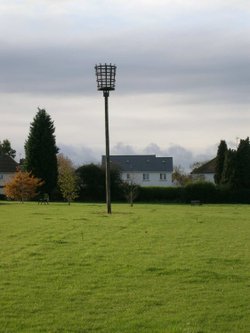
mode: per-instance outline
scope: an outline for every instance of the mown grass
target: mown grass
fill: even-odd
[[[0,332],[13,333],[35,333],[39,332],[62,333],[68,332],[133,333],[143,332],[156,333],[250,333],[250,206],[236,205],[207,205],[196,207],[177,205],[136,205],[132,208],[126,205],[113,205],[113,214],[108,216],[104,205],[73,204],[69,206],[65,204],[38,205],[34,203],[1,203],[0,211]]]

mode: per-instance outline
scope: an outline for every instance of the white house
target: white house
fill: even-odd
[[[13,158],[7,155],[4,155],[0,154],[0,195],[5,193],[4,192],[3,189],[5,184],[11,179],[17,170],[18,164]]]
[[[173,186],[172,180],[173,164],[173,157],[157,157],[154,155],[111,155],[110,158],[111,167],[113,165],[119,167],[121,171],[121,176],[122,180],[128,182],[132,182],[141,186]],[[102,156],[102,163],[104,166],[105,160],[105,156]]]
[[[191,173],[193,179],[196,180],[201,180],[209,182],[215,183],[214,179],[216,162],[216,158],[213,159],[205,163],[199,167],[194,169]]]

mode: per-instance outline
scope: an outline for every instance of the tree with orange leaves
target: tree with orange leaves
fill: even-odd
[[[44,182],[40,179],[35,177],[29,172],[18,170],[14,176],[9,182],[5,184],[4,191],[5,195],[9,198],[16,200],[18,200],[22,202],[34,198],[38,193],[36,192],[38,187],[42,186]]]

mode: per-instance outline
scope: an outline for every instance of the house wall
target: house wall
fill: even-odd
[[[0,172],[0,194],[4,194],[4,190],[3,189],[6,183],[9,182],[14,175],[16,173],[12,173]]]
[[[214,178],[214,173],[205,173],[203,174],[192,174],[192,178],[195,180],[201,180],[203,181],[215,183]]]
[[[205,176],[205,181],[206,181],[210,182],[215,183],[214,178],[214,173],[211,173],[203,175]]]
[[[127,181],[127,182],[131,181],[136,184],[142,186],[173,186],[172,179],[172,173],[168,172],[122,172],[121,177],[123,181]]]

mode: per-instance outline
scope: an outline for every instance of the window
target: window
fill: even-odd
[[[126,174],[126,179],[129,180],[131,179],[129,178],[131,178],[129,173]]]
[[[160,173],[160,180],[165,181],[163,180],[167,180],[167,176],[166,173]]]
[[[147,173],[143,173],[143,181],[149,181],[149,174]]]
[[[3,175],[1,173],[0,175],[0,180],[4,179],[3,178]]]

